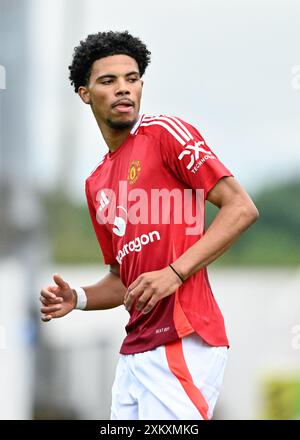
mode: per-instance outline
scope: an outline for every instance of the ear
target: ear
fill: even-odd
[[[145,81],[141,80],[141,85],[143,89],[144,82]]]
[[[80,86],[78,90],[78,94],[82,100],[85,104],[89,104],[91,103],[90,98],[90,96],[88,88],[83,86]]]

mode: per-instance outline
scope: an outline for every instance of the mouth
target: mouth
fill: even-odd
[[[124,99],[118,101],[112,105],[112,108],[116,111],[120,113],[128,113],[134,110],[134,103],[130,100],[124,100]]]

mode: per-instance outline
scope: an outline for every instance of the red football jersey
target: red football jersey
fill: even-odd
[[[176,117],[142,115],[128,137],[116,151],[107,153],[101,163],[86,180],[86,194],[91,218],[106,264],[120,264],[120,278],[127,288],[140,274],[164,268],[173,262],[204,235],[204,217],[205,201],[207,194],[222,177],[232,175],[206,144],[199,132],[191,125]],[[127,334],[120,349],[121,354],[129,354],[146,351],[189,334],[195,331],[209,344],[215,346],[228,346],[228,340],[226,335],[223,317],[213,295],[209,282],[206,267],[185,281],[174,294],[162,299],[149,314],[144,314],[131,307],[129,321],[126,327]]]

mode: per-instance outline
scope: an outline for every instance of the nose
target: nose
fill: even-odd
[[[121,96],[130,94],[130,92],[128,88],[126,80],[120,77],[116,83],[116,88],[115,92],[116,96]]]

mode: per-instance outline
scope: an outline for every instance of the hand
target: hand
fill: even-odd
[[[77,299],[77,295],[74,289],[71,288],[68,283],[63,280],[59,274],[54,274],[53,279],[57,286],[49,286],[42,289],[41,292],[40,300],[42,304],[41,311],[42,315],[41,317],[42,321],[47,322],[54,318],[63,317],[75,308]]]
[[[125,308],[129,311],[131,308],[135,300],[137,300],[136,305],[136,309],[145,313],[149,313],[155,306],[159,300],[170,295],[175,292],[182,283],[178,276],[174,273],[170,267],[167,267],[161,270],[143,273],[128,287],[124,299]]]

